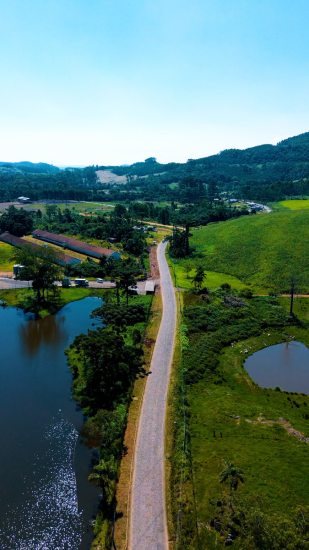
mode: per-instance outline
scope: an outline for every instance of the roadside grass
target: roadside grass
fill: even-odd
[[[13,266],[15,262],[13,258],[16,249],[10,245],[2,242],[0,242],[0,271],[7,272],[12,272],[13,270]]]
[[[124,444],[125,452],[122,458],[117,486],[116,497],[117,506],[116,513],[117,519],[115,525],[114,538],[116,546],[118,550],[127,550],[128,546],[129,521],[130,517],[130,503],[135,445],[140,414],[145,387],[147,380],[147,376],[137,378],[134,385],[128,416],[124,440]],[[146,372],[149,370],[154,346],[161,320],[162,310],[162,300],[160,294],[155,294],[153,297],[149,296],[142,297],[152,300],[150,315],[145,334],[143,347],[144,353],[144,364]],[[93,550],[97,550],[100,537],[94,541],[92,546]]]
[[[232,528],[241,531],[242,513],[249,514],[260,510],[266,515],[271,528],[275,528],[278,521],[290,521],[297,506],[308,505],[309,481],[307,474],[307,444],[288,433],[279,421],[285,419],[294,428],[309,437],[309,397],[305,395],[261,388],[249,377],[243,366],[244,361],[249,355],[262,348],[294,338],[309,346],[308,319],[309,305],[306,298],[296,300],[295,311],[303,326],[289,324],[278,303],[288,312],[289,302],[288,298],[281,298],[277,301],[267,298],[255,298],[240,312],[232,311],[235,321],[228,316],[224,325],[225,311],[222,305],[223,294],[215,295],[205,302],[200,296],[190,293],[184,293],[184,323],[188,323],[188,340],[182,359],[182,368],[179,359],[177,373],[184,369],[186,384],[186,404],[189,421],[189,448],[183,466],[187,463],[186,479],[179,478],[179,440],[175,439],[171,459],[176,476],[170,478],[171,501],[175,501],[181,515],[173,515],[175,529],[180,529],[180,547],[192,548],[223,548],[226,535]],[[228,463],[233,463],[243,471],[244,481],[235,492],[228,489],[227,485],[220,483],[220,474]],[[248,338],[236,338],[232,345],[217,349],[229,329],[240,335],[250,331],[257,334]],[[180,423],[179,412],[181,405],[180,396],[176,394],[171,422]],[[240,535],[233,541],[233,548],[243,550],[247,543]],[[239,518],[240,524],[231,526],[231,509]],[[213,527],[213,521],[219,522],[221,535]],[[258,317],[264,328],[254,328]],[[188,502],[191,487],[195,499]],[[204,321],[208,323],[210,332],[205,333]],[[192,468],[191,477],[189,471],[190,459]],[[197,517],[193,514],[195,504]],[[196,525],[199,533],[196,539]]]
[[[175,266],[182,266],[175,268],[180,282],[188,286],[184,274],[189,267],[193,268],[198,265],[202,265],[206,271],[219,273],[219,278],[224,274],[235,277],[244,284],[248,286],[256,293],[261,293],[273,290],[289,291],[291,275],[296,276],[300,291],[309,292],[309,210],[291,211],[287,209],[269,214],[245,216],[236,219],[218,223],[213,223],[201,228],[192,229],[191,245],[195,250],[190,257],[176,262],[172,261]],[[207,278],[205,283],[207,287]]]
[[[177,260],[169,258],[168,262],[170,267],[175,287],[189,290],[193,290],[194,286],[192,280],[195,273],[195,269],[187,260]],[[213,271],[205,271],[205,279],[202,285],[211,290],[215,290],[223,284],[228,284],[233,288],[237,290],[248,288],[248,286],[238,279],[230,275]]]
[[[186,388],[184,382],[184,370],[181,366],[183,353],[187,347],[188,341],[182,320],[183,306],[184,297],[182,292],[176,292],[177,308],[177,329],[171,375],[168,393],[165,435],[165,480],[166,502],[167,522],[169,545],[170,550],[176,550],[184,547],[192,549],[196,548],[196,505],[192,474],[192,468],[189,427],[189,412]],[[182,535],[190,530],[190,545],[187,538]],[[185,546],[182,544],[185,538]]]
[[[293,311],[297,318],[302,322],[309,324],[309,298],[302,298],[296,296],[294,299]],[[281,306],[284,307],[288,313],[290,309],[290,297],[280,297],[279,300]]]

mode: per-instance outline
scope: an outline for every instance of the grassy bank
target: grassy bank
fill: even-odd
[[[0,301],[7,306],[17,307],[27,311],[34,311],[42,319],[48,315],[55,313],[68,303],[82,299],[88,296],[103,296],[106,291],[98,289],[82,288],[59,288],[59,295],[54,299],[45,302],[41,307],[33,309],[33,300],[34,294],[31,288],[27,289],[14,289],[0,290]]]
[[[288,299],[257,298],[245,301],[234,293],[220,291],[209,295],[199,296],[188,293],[184,295],[182,363],[178,370],[179,390],[174,402],[174,451],[172,457],[171,490],[173,497],[174,548],[222,548],[233,540],[233,547],[239,549],[306,548],[304,529],[305,507],[308,503],[307,446],[296,433],[308,435],[309,396],[259,388],[249,377],[243,367],[244,359],[256,350],[294,337],[308,345],[308,301],[298,299],[296,309],[301,322],[291,324],[288,317]],[[220,475],[232,464],[241,477],[235,491],[230,478],[220,483]],[[182,375],[184,386],[181,390]]]
[[[84,435],[89,445],[98,449],[99,459],[88,479],[99,485],[102,492],[102,498],[94,526],[94,540],[91,548],[98,550],[105,550],[111,547],[112,542],[117,538],[117,548],[126,547],[121,545],[126,536],[126,526],[128,514],[128,477],[131,471],[132,447],[124,458],[124,444],[130,446],[134,437],[134,424],[139,413],[134,406],[130,408],[129,417],[130,426],[126,432],[129,404],[141,400],[145,374],[145,360],[147,368],[148,355],[143,353],[147,344],[142,345],[149,320],[152,301],[152,296],[132,296],[128,306],[123,301],[119,306],[111,296],[96,315],[101,317],[106,326],[78,337],[68,351],[68,359],[74,376],[73,391],[74,397],[80,404],[87,418],[84,430]],[[115,523],[116,512],[121,515],[121,520]]]
[[[205,227],[192,229],[190,243],[195,250],[191,257],[174,262],[177,284],[187,289],[190,284],[189,277],[196,265],[202,265],[209,274],[209,283],[206,278],[205,284],[211,288],[226,282],[223,277],[230,276],[237,278],[229,282],[236,290],[243,284],[250,286],[254,292],[259,293],[266,292],[270,290],[288,290],[290,282],[291,275],[296,276],[298,288],[303,292],[309,292],[309,209],[295,210],[284,209],[268,214],[247,216],[223,222],[210,224]],[[215,271],[217,280],[213,279]]]

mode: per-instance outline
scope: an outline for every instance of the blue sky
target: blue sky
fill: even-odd
[[[97,0],[0,0],[0,59],[1,75],[0,100],[0,160],[11,161],[25,160],[50,162],[59,165],[116,164],[129,163],[152,156],[163,162],[180,161],[209,155],[231,147],[243,148],[262,143],[275,143],[280,140],[309,130],[309,0]]]

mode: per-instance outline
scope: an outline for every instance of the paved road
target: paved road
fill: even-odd
[[[164,456],[164,446],[166,403],[171,363],[173,354],[176,323],[176,306],[175,293],[165,256],[166,244],[160,243],[157,250],[163,306],[163,315],[151,363],[151,373],[148,377],[143,401],[135,453],[135,458],[132,487],[129,544],[130,550],[167,550],[168,544],[165,503]]]
[[[4,290],[5,289],[26,288],[32,287],[31,286],[31,282],[29,281],[21,281],[6,277],[0,277],[0,289]]]
[[[5,289],[28,288],[32,288],[32,282],[28,281],[16,280],[11,277],[0,277],[0,289]],[[102,283],[98,283],[95,281],[89,281],[89,288],[107,289],[115,287],[115,283],[109,281],[105,281]],[[62,286],[62,283],[59,281],[55,281],[55,286]],[[74,284],[72,284],[72,288],[75,288]]]

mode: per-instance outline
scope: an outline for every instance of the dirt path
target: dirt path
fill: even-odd
[[[176,306],[175,293],[165,256],[166,243],[160,243],[157,250],[163,306],[163,315],[151,363],[151,370],[148,378],[143,401],[135,453],[131,503],[131,513],[129,535],[129,550],[168,550],[168,540],[165,502],[164,455],[165,421],[167,394],[171,365],[173,355],[177,313]]]

